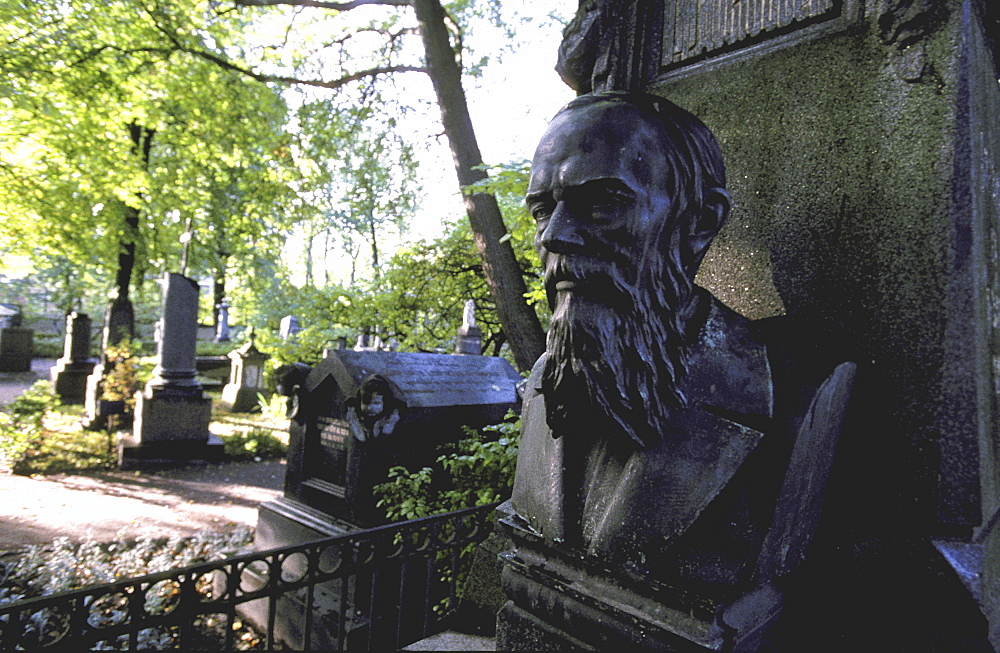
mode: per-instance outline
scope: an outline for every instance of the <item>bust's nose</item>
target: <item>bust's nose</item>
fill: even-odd
[[[568,254],[580,252],[585,247],[585,241],[581,232],[579,223],[567,208],[565,202],[559,202],[549,219],[541,238],[541,244],[548,251],[559,254]]]

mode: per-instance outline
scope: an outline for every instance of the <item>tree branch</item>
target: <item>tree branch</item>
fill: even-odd
[[[296,84],[331,89],[337,89],[351,82],[383,74],[403,72],[418,72],[424,73],[428,72],[424,67],[416,66],[398,65],[382,66],[359,71],[332,81],[305,79],[295,77],[263,74],[237,65],[213,53],[185,47],[175,41],[179,50],[203,58],[225,69],[247,76],[264,83],[269,82],[288,84]]]
[[[285,5],[303,7],[321,8],[342,11],[347,11],[360,6],[369,5],[398,6],[403,7],[411,5],[409,0],[354,0],[346,2],[335,2],[316,0],[234,0],[237,6],[272,6]]]

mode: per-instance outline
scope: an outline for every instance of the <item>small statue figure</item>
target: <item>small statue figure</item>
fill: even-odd
[[[817,524],[819,508],[855,371],[851,362],[819,369],[784,349],[771,322],[752,323],[693,282],[699,265],[731,210],[721,151],[709,129],[693,115],[660,97],[611,92],[580,96],[557,113],[534,154],[526,203],[537,222],[536,237],[552,319],[545,352],[533,368],[524,396],[523,429],[512,501],[513,521],[528,540],[515,540],[515,552],[538,575],[559,551],[603,570],[602,579],[621,578],[619,589],[639,586],[679,588],[672,594],[649,588],[638,593],[692,614],[728,604],[771,583],[799,565]],[[559,613],[538,591],[507,590],[536,604],[524,609]],[[560,566],[550,587],[569,585],[571,572]],[[630,604],[623,589],[615,605]],[[538,556],[533,542],[549,553]],[[560,601],[573,602],[555,589]]]

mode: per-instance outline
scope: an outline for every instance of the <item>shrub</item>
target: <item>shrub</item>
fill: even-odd
[[[382,507],[390,520],[411,519],[500,501],[510,495],[516,464],[520,428],[520,418],[509,412],[503,423],[486,427],[480,432],[466,428],[467,438],[440,446],[441,455],[436,459],[437,468],[426,467],[413,472],[401,466],[390,468],[388,481],[374,487],[374,493],[378,499],[377,506]]]
[[[253,428],[245,432],[236,432],[230,435],[222,435],[225,453],[231,460],[252,460],[259,461],[265,459],[281,458],[285,456],[287,448],[286,444],[269,430],[262,428]]]
[[[7,465],[12,468],[20,462],[28,450],[37,445],[42,433],[44,416],[59,405],[59,400],[49,381],[38,381],[7,406],[4,412],[0,412],[0,456]]]
[[[141,343],[126,338],[116,345],[109,346],[105,351],[108,363],[112,366],[110,371],[104,376],[102,399],[110,401],[124,401],[127,412],[131,413],[135,406],[135,393],[143,386],[145,372],[138,356],[138,352],[141,348]]]
[[[63,337],[54,334],[40,333],[34,333],[33,353],[35,358],[56,359],[62,357],[64,345]]]

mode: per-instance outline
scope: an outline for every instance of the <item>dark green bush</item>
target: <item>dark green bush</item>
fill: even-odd
[[[262,428],[254,428],[244,432],[237,432],[230,435],[223,435],[224,451],[229,459],[241,461],[258,460],[281,458],[285,456],[287,449],[286,444],[269,430]]]
[[[480,432],[467,428],[468,437],[457,442],[441,445],[435,468],[427,467],[414,471],[398,466],[389,470],[389,480],[374,487],[374,494],[390,520],[413,519],[439,513],[496,502],[509,496],[512,488],[521,426],[519,418],[509,412],[504,423],[486,427]]]

